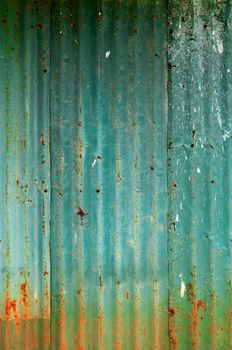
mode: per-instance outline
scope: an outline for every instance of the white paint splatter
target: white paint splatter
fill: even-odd
[[[223,45],[222,41],[218,38],[216,42],[217,44],[217,48],[219,53],[222,54],[224,49],[223,46]]]
[[[224,133],[223,136],[223,140],[226,141],[226,139],[231,138],[229,137],[231,136],[226,133]]]
[[[185,295],[186,287],[183,279],[183,275],[182,272],[179,276],[181,280],[180,295],[181,298],[184,298],[184,293]]]
[[[230,69],[227,69],[227,72],[230,73]]]
[[[177,213],[176,218],[176,222],[179,222],[179,215]]]
[[[94,168],[95,164],[96,166],[97,159],[95,158],[92,164],[92,168]]]
[[[109,57],[111,53],[111,51],[106,51],[105,57],[108,58],[109,58]]]
[[[197,167],[197,173],[201,173],[201,171],[199,167]]]

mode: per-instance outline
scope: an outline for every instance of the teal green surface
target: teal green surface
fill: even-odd
[[[0,301],[0,349],[29,349],[32,338],[39,342],[43,342],[43,330],[45,336],[50,306],[49,294],[50,284],[50,257],[49,251],[50,229],[49,225],[50,205],[49,189],[50,185],[49,118],[49,93],[50,87],[49,70],[50,40],[49,30],[50,26],[50,17],[46,14],[50,7],[48,2],[42,7],[29,1],[4,1],[0,2],[0,70],[1,74],[0,91],[0,197]],[[30,320],[42,318],[38,323]],[[46,65],[47,75],[42,71]],[[48,343],[44,343],[44,349],[48,347]],[[17,335],[14,330],[14,324],[17,329]],[[39,26],[43,22],[43,29]]]
[[[232,33],[231,6],[230,1],[202,0],[193,1],[181,0],[101,0],[58,0],[54,1],[2,0],[0,6],[0,244],[0,349],[104,350],[157,349],[231,349],[231,146],[232,128],[231,85],[232,81],[231,46]]]
[[[231,314],[231,162],[231,68],[230,50],[231,26],[231,6],[228,2],[208,1],[189,2],[185,1],[171,1],[169,8],[169,41],[170,45],[169,56],[169,125],[168,129],[169,171],[169,270],[170,305],[177,310],[170,323],[173,334],[176,333],[177,349],[227,349],[231,348]],[[180,298],[181,275],[182,274],[190,303],[186,301],[186,297]]]
[[[164,311],[167,305],[167,208],[166,183],[167,179],[166,158],[167,117],[166,100],[166,20],[165,5],[157,3],[146,4],[138,3],[116,4],[112,2],[61,2],[53,8],[52,27],[51,136],[52,199],[51,214],[52,293],[62,295],[52,302],[52,310],[63,309],[60,315],[52,313],[52,330],[55,335],[54,349],[64,346],[75,348],[76,341],[81,349],[108,349],[153,348],[156,344],[161,348],[161,339],[167,347],[167,312]],[[77,339],[83,325],[79,325],[81,302],[84,302],[85,313],[83,339]],[[65,331],[56,334],[58,322],[65,322]]]

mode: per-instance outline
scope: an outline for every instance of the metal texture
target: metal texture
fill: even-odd
[[[51,100],[51,176],[52,195],[51,206],[51,265],[52,273],[51,294],[57,296],[52,301],[52,332],[54,336],[53,349],[132,349],[161,347],[168,341],[167,298],[167,207],[166,185],[167,181],[166,144],[167,140],[166,75],[166,13],[164,3],[144,1],[121,4],[111,2],[59,1],[53,9],[52,21]]]
[[[168,144],[169,156],[168,160],[169,194],[169,289],[170,293],[169,306],[170,320],[169,324],[170,346],[175,349],[232,349],[231,330],[231,193],[231,138],[232,134],[231,103],[231,48],[232,28],[231,5],[228,1],[171,1],[169,9],[169,27],[170,31],[169,44],[169,111]]]
[[[0,4],[0,61],[1,65],[0,100],[0,194],[0,280],[0,349],[104,350],[123,349],[231,349],[231,162],[230,157],[232,129],[230,100],[232,67],[230,63],[232,26],[230,1],[209,1],[165,0],[91,1],[58,0],[54,1],[2,0]]]
[[[0,349],[36,349],[42,344],[44,349],[49,347],[50,329],[50,255],[49,251],[50,229],[49,221],[50,211],[50,198],[49,194],[50,180],[49,123],[49,99],[50,81],[48,72],[50,63],[50,17],[46,15],[50,10],[50,5],[46,2],[38,4],[27,1],[12,1],[2,0],[0,4],[0,68],[1,72],[0,93],[0,189],[0,298]]]

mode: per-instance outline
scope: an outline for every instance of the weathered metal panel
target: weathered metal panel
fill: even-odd
[[[231,145],[232,128],[231,109],[231,24],[231,4],[226,1],[171,1],[170,5],[169,76],[169,126],[168,130],[169,168],[169,283],[170,296],[169,307],[170,320],[169,324],[170,346],[174,349],[232,349],[231,334]]]
[[[166,0],[90,1],[58,0],[54,1],[2,0],[0,4],[0,61],[1,65],[0,100],[0,192],[0,279],[0,349],[127,349],[231,349],[231,162],[230,158],[232,129],[230,100],[231,92],[231,4],[225,1],[188,1]]]
[[[36,349],[43,343],[42,349],[49,349],[50,307],[49,291],[50,287],[50,257],[49,248],[50,230],[49,226],[50,206],[49,190],[50,186],[49,119],[49,100],[50,80],[49,76],[50,56],[50,7],[48,2],[15,1],[1,0],[0,5],[0,67],[1,71],[0,94],[0,193],[0,327],[0,349]]]
[[[56,296],[52,301],[52,329],[53,349],[165,349],[168,343],[167,284],[168,279],[167,258],[167,204],[166,185],[167,181],[166,144],[167,137],[166,78],[166,35],[167,23],[165,2],[152,1],[117,3],[112,1],[94,2],[78,1],[56,1],[52,15],[52,47],[51,146],[52,189],[51,214],[51,260],[52,276],[51,293]]]

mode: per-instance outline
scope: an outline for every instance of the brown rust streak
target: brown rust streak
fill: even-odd
[[[65,333],[66,324],[65,309],[65,302],[64,291],[62,288],[61,292],[60,301],[61,302],[60,309],[60,316],[58,324],[60,332],[60,338],[61,346],[61,350],[67,350],[66,346]]]
[[[27,282],[20,284],[20,304],[22,304],[24,309],[24,312],[22,317],[24,320],[28,320],[30,317],[30,295],[28,286]]]
[[[15,299],[8,299],[7,297],[5,304],[6,321],[10,321],[11,317],[11,312],[13,312],[16,328],[19,332],[20,326],[20,321],[19,316],[17,312],[17,308],[16,301]]]
[[[192,312],[190,317],[192,318],[192,322],[191,327],[193,331],[193,338],[192,343],[193,349],[197,349],[198,347],[198,314],[200,309],[202,309],[205,313],[206,311],[206,304],[204,300],[197,300],[196,293],[196,289],[190,282],[187,286],[187,293],[188,301],[190,301],[192,305]],[[195,282],[195,277],[194,280]]]
[[[84,350],[85,346],[84,337],[85,339],[85,328],[86,320],[84,302],[83,290],[78,290],[77,293],[80,303],[80,307],[79,305],[80,310],[79,327],[79,332],[77,340],[78,344],[76,350]]]
[[[168,295],[168,328],[169,344],[169,348],[172,349],[177,349],[178,344],[177,335],[177,331],[175,322],[176,310],[174,307],[172,307],[170,300],[170,295]]]
[[[101,350],[105,349],[103,347],[103,313],[104,312],[100,311],[98,317],[98,322],[99,338],[99,342],[100,348]]]
[[[116,350],[122,350],[122,306],[121,301],[118,301],[117,304],[118,305],[117,310],[117,339]]]

